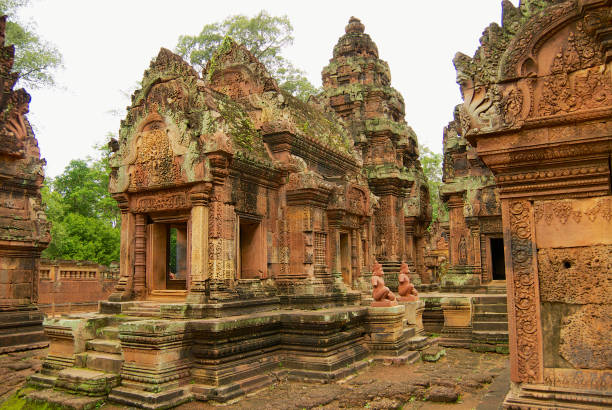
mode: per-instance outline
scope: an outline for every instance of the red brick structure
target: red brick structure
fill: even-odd
[[[38,306],[45,314],[65,312],[74,312],[97,311],[99,301],[108,299],[118,281],[118,271],[114,271],[105,266],[93,262],[81,261],[53,260],[41,259],[39,267],[39,278],[38,289],[39,293]]]
[[[25,115],[29,110],[30,95],[23,89],[13,90],[19,74],[12,72],[15,51],[13,46],[4,46],[6,15],[0,19],[0,238],[0,353],[8,351],[35,348],[46,345],[42,324],[42,314],[36,307],[38,292],[38,263],[40,254],[47,246],[50,240],[49,226],[41,204],[40,188],[44,179],[43,168],[45,161],[41,160],[37,142],[30,125]]]
[[[612,254],[612,203],[610,159],[612,152],[612,2],[604,0],[524,2],[516,9],[510,2],[503,1],[503,26],[492,25],[485,30],[480,47],[473,58],[458,53],[455,62],[464,102],[459,110],[462,132],[495,177],[501,201],[508,295],[512,389],[504,402],[507,408],[600,408],[612,405],[612,346],[609,341],[612,330],[611,258]]]

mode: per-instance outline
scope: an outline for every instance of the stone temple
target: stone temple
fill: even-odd
[[[371,308],[371,266],[379,259],[389,285],[398,288],[400,267],[404,267],[403,289],[410,289],[408,273],[415,283],[428,282],[423,273],[425,232],[431,218],[428,187],[419,162],[417,136],[406,123],[403,97],[392,87],[389,68],[359,20],[352,17],[323,72],[324,91],[306,104],[281,90],[262,64],[244,47],[226,38],[200,75],[178,56],[163,48],[143,76],[142,89],[136,91],[112,149],[110,190],[122,213],[120,277],[117,287],[96,314],[70,315],[45,322],[51,346],[41,373],[32,378],[32,383],[88,395],[106,395],[115,402],[149,408],[175,405],[189,399],[226,401],[274,382],[279,371],[296,380],[328,382],[342,378],[367,365],[369,358],[405,363],[419,359],[419,351],[429,344],[420,320],[424,305],[414,297]]]
[[[427,231],[431,217],[428,187],[419,162],[416,136],[406,122],[402,96],[391,86],[390,71],[359,19],[351,18],[323,73],[323,91],[305,103],[282,91],[260,62],[245,48],[226,38],[201,75],[175,54],[163,48],[145,72],[141,90],[136,91],[113,148],[110,189],[122,213],[120,278],[114,291],[96,313],[67,315],[44,322],[51,347],[42,369],[29,383],[142,408],[167,408],[189,400],[225,402],[273,383],[279,374],[298,381],[330,382],[340,380],[367,366],[371,359],[408,367],[431,342],[424,330],[439,318],[443,322],[441,343],[491,350],[510,349],[511,386],[503,408],[590,409],[612,407],[612,247],[612,0],[522,0],[517,8],[508,0],[502,1],[502,24],[486,27],[474,57],[458,53],[454,60],[462,99],[444,133],[444,183],[440,194],[450,209],[448,228],[437,249],[448,247],[448,268],[433,266]],[[11,185],[10,198],[30,195],[30,225],[40,227],[38,240],[2,237],[2,250],[30,270],[46,241],[44,217],[36,212],[38,180],[33,168],[28,190]],[[15,311],[32,309],[36,291],[9,307]],[[35,243],[25,252],[4,249]],[[33,144],[28,127],[19,140]],[[37,149],[31,148],[31,163],[40,162]],[[0,155],[23,161],[11,151]],[[27,287],[5,286],[11,291]]]

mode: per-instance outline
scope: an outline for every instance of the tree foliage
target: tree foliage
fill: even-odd
[[[298,69],[288,60],[281,55],[282,48],[292,44],[294,39],[292,35],[293,28],[287,16],[278,17],[269,15],[266,11],[261,11],[255,17],[250,17],[243,15],[230,16],[223,21],[205,25],[199,35],[192,36],[186,35],[180,36],[176,48],[176,52],[186,59],[197,69],[201,71],[212,56],[214,52],[221,44],[226,36],[243,45],[267,67],[273,77],[277,79],[281,88],[304,100],[319,91],[306,79],[303,71]]]
[[[15,45],[15,60],[12,70],[20,74],[19,81],[20,85],[32,89],[55,85],[54,71],[62,66],[62,56],[54,45],[41,39],[36,32],[35,24],[20,22],[17,16],[18,10],[29,5],[31,0],[0,0],[0,15],[7,15],[9,19],[6,24],[5,45]]]
[[[425,175],[427,177],[430,195],[430,201],[432,205],[432,222],[439,220],[446,220],[448,212],[443,202],[440,200],[439,189],[442,183],[442,168],[443,158],[442,154],[436,153],[432,151],[426,146],[419,146],[420,156],[419,158]]]
[[[65,259],[88,260],[107,265],[119,259],[120,237],[120,216],[116,203],[110,196],[107,190],[110,172],[107,149],[97,148],[103,153],[100,159],[89,158],[72,160],[61,175],[47,181],[41,192],[48,219],[52,222],[52,240],[48,248],[43,252],[43,256],[52,259]]]

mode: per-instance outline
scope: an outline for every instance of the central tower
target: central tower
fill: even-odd
[[[404,100],[400,93],[391,86],[391,78],[388,64],[379,58],[377,47],[368,34],[364,33],[364,25],[356,17],[351,17],[343,35],[334,47],[332,60],[322,71],[324,100],[345,122],[355,139],[355,145],[362,156],[370,188],[380,199],[378,208],[375,212],[375,230],[374,234],[375,256],[383,265],[387,274],[399,272],[400,262],[405,261],[422,277],[424,273],[423,253],[424,249],[423,237],[431,218],[428,187],[418,157],[418,144],[416,135],[406,122]],[[422,278],[427,282],[429,278]]]

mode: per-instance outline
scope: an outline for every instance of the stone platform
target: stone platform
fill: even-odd
[[[392,356],[394,364],[409,363],[419,359],[419,351],[428,346],[428,338],[417,334],[416,313],[413,308],[408,323],[403,305],[382,309],[353,305],[310,310],[279,308],[278,298],[264,298],[257,303],[249,301],[209,304],[164,303],[156,302],[105,302],[100,305],[103,313],[75,314],[45,321],[45,330],[52,343],[40,373],[31,376],[30,384],[41,388],[92,397],[101,397],[120,404],[141,408],[168,408],[191,400],[227,402],[267,386],[282,378],[303,382],[329,383],[343,379],[368,366],[373,358],[383,359]]]

